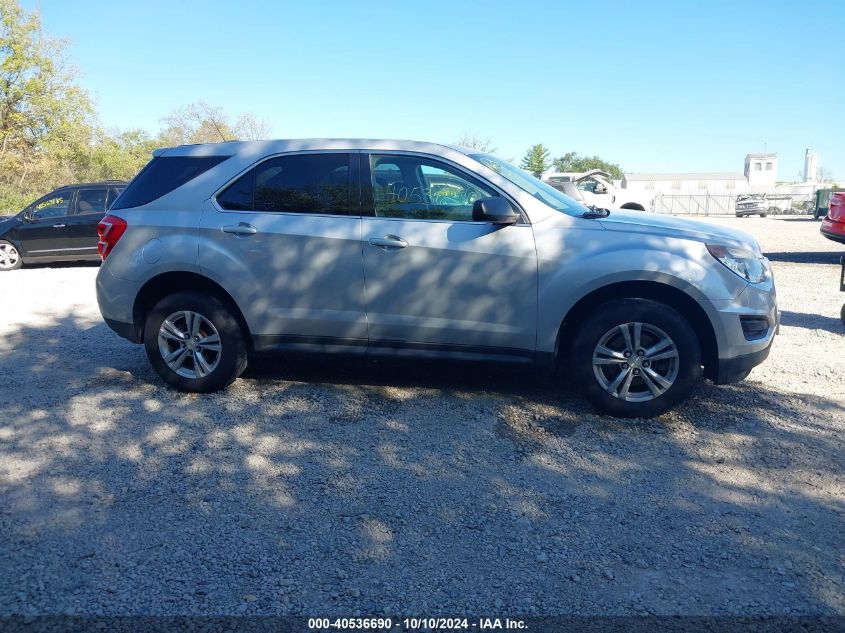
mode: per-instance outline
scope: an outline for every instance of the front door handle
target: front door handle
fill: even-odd
[[[52,225],[52,228],[64,228],[68,225],[64,224],[56,224]]]
[[[387,235],[383,238],[370,238],[369,243],[374,246],[381,248],[384,250],[394,250],[406,248],[409,243],[400,237],[393,235]]]
[[[237,225],[231,225],[223,226],[221,230],[226,233],[238,235],[252,235],[258,232],[257,228],[250,224],[242,222]]]

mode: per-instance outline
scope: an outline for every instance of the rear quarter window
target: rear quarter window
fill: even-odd
[[[270,212],[307,213],[342,215],[358,212],[350,209],[350,153],[309,154],[283,156],[266,160],[242,176],[217,196],[218,205],[227,210]]]
[[[172,157],[160,156],[152,159],[129,184],[115,201],[111,208],[115,210],[132,208],[147,204],[174,190],[227,159],[228,156],[194,157]]]

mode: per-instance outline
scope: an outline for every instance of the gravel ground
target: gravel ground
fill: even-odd
[[[93,288],[96,266],[29,268],[0,277],[0,386],[0,614],[223,614],[388,615],[485,614],[845,614],[845,476],[842,439],[845,420],[845,327],[839,322],[838,246],[818,236],[818,223],[801,219],[720,219],[754,233],[773,260],[784,323],[769,360],[739,386],[704,384],[684,406],[653,421],[628,421],[595,415],[576,393],[543,372],[478,365],[351,362],[332,359],[262,361],[225,393],[197,397],[166,390],[150,369],[142,349],[115,336],[99,319]]]

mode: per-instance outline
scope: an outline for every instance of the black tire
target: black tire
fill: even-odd
[[[230,308],[216,297],[192,291],[185,291],[170,295],[161,300],[147,315],[144,328],[144,345],[151,364],[165,382],[181,391],[204,393],[217,391],[226,387],[236,380],[246,368],[248,357],[245,333]],[[190,311],[200,315],[218,331],[220,342],[220,351],[214,354],[216,365],[207,375],[190,377],[182,375],[170,367],[163,357],[159,342],[159,333],[166,318],[180,311]],[[189,364],[186,371],[196,373],[196,361],[192,357],[195,352],[190,352],[185,362]]]
[[[840,312],[840,318],[843,324],[845,324],[845,304],[843,304],[843,305]]]
[[[19,251],[15,245],[5,240],[0,240],[0,249],[2,249],[2,253],[0,253],[0,272],[7,272],[21,268],[23,261]],[[7,264],[7,263],[11,254],[6,250],[10,248],[16,259],[13,263]]]
[[[768,214],[765,212],[761,213],[760,212],[760,217],[763,218],[767,217]]]
[[[592,316],[585,321],[576,333],[572,343],[569,360],[572,374],[588,400],[601,411],[615,416],[649,418],[664,412],[686,397],[694,386],[700,382],[702,374],[700,344],[695,332],[685,318],[674,309],[662,303],[643,299],[622,299],[609,302],[597,307]],[[674,367],[677,371],[670,387],[655,397],[652,392],[651,399],[638,402],[629,401],[610,393],[600,383],[595,371],[613,372],[616,366],[608,364],[604,370],[600,368],[594,371],[593,356],[599,342],[615,328],[628,323],[641,323],[643,330],[654,328],[666,334],[677,351],[677,360],[653,361],[652,373],[660,373],[660,367]],[[639,374],[647,369],[632,370],[636,375],[629,384],[645,392],[646,383]],[[624,371],[620,365],[619,372]]]

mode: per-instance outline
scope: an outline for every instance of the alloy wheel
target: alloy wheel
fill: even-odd
[[[199,313],[185,310],[172,313],[163,321],[158,334],[158,345],[162,358],[170,369],[179,375],[191,379],[201,379],[212,373],[220,362],[222,347],[219,333],[211,321]]]
[[[664,394],[674,383],[678,376],[679,366],[679,356],[677,346],[668,334],[654,325],[638,322],[630,322],[616,326],[608,331],[600,338],[593,351],[592,363],[594,375],[603,389],[612,396],[630,402],[642,402],[652,400]]]
[[[0,268],[5,269],[11,269],[18,263],[20,256],[14,245],[10,244],[0,244]]]

